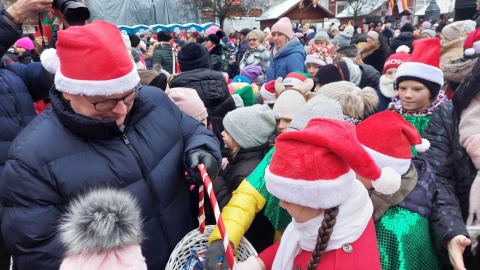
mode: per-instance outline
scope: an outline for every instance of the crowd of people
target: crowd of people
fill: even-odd
[[[110,22],[97,20],[82,26],[69,26],[60,11],[53,8],[48,20],[52,21],[53,37],[22,35],[22,22],[52,7],[52,0],[19,0],[0,11],[0,194],[1,224],[0,269],[164,269],[176,245],[205,218],[207,224],[215,224],[214,210],[206,205],[203,218],[199,213],[198,198],[202,179],[197,165],[203,164],[210,175],[232,249],[237,250],[244,236],[259,254],[236,264],[234,270],[279,269],[480,269],[480,122],[480,30],[474,20],[444,22],[428,20],[418,23],[374,20],[364,31],[352,21],[344,25],[331,24],[326,28],[297,24],[284,16],[269,28],[225,31],[214,24],[203,33],[187,31],[126,35]],[[209,237],[207,252],[191,269],[229,269],[221,233],[216,227]]]

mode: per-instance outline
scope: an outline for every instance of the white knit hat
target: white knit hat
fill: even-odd
[[[299,92],[295,90],[284,90],[279,96],[275,102],[273,110],[277,119],[283,118],[286,119],[293,119],[296,115],[302,106],[306,104],[305,97]]]

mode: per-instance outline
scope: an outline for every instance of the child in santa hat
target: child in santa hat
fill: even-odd
[[[429,224],[435,185],[435,175],[430,164],[426,159],[419,157],[412,158],[411,147],[415,147],[420,152],[426,151],[429,146],[428,141],[421,138],[419,132],[409,123],[398,114],[391,111],[384,111],[373,115],[356,126],[357,138],[374,160],[380,167],[390,166],[402,177],[400,189],[394,193],[387,196],[372,189],[371,181],[358,176],[365,186],[369,190],[374,209],[373,214],[378,242],[382,269],[440,269],[440,265],[435,252],[435,248],[430,235]],[[377,136],[380,129],[383,136]]]
[[[437,106],[446,100],[445,96],[441,88],[444,84],[443,73],[439,67],[440,61],[440,51],[441,47],[439,39],[423,39],[413,41],[413,53],[409,55],[399,67],[395,76],[394,84],[398,94],[391,99],[393,103],[390,107],[392,110],[400,114],[410,123],[416,127],[421,135],[423,131],[427,125],[434,110]],[[416,150],[412,147],[412,154],[417,155]]]
[[[93,191],[71,202],[59,228],[61,242],[66,248],[66,257],[60,266],[60,270],[102,270],[106,269],[129,270],[148,270],[140,246],[143,237],[141,227],[141,215],[136,199],[130,194],[124,191],[109,189],[102,189]]]
[[[373,221],[371,216],[373,208],[366,189],[356,179],[353,170],[369,179],[379,179],[373,182],[375,186],[396,191],[395,183],[400,177],[390,168],[380,169],[361,145],[356,138],[355,126],[351,123],[328,119],[312,119],[304,130],[290,132],[280,135],[277,139],[276,149],[271,162],[265,171],[266,188],[270,193],[280,199],[280,206],[286,209],[293,219],[285,231],[280,242],[263,251],[257,258],[251,257],[244,262],[237,265],[237,269],[274,269],[278,270],[303,269],[381,269]]]
[[[396,53],[389,56],[384,65],[383,74],[380,78],[379,88],[382,94],[386,97],[391,99],[395,94],[394,83],[395,75],[398,69],[398,68],[409,55],[410,47],[402,45],[397,48]]]

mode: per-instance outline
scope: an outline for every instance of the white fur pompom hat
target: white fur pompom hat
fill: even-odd
[[[391,168],[379,168],[357,139],[354,124],[337,120],[321,118],[316,118],[311,120],[303,130],[285,132],[277,137],[275,149],[270,165],[265,169],[265,178],[267,190],[281,200],[291,203],[316,209],[326,209],[340,205],[347,200],[356,190],[356,178],[355,173],[373,181],[374,186],[378,192],[389,194],[396,192],[400,186],[401,177]]]
[[[47,49],[41,55],[41,62],[45,69],[51,73],[55,74],[55,85],[57,90],[75,95],[85,95],[89,96],[100,95],[106,96],[120,94],[133,89],[140,81],[137,70],[127,52],[118,27],[106,21],[98,20],[90,24],[83,26],[73,26],[58,32],[58,40],[56,44],[56,49]]]
[[[66,257],[60,266],[60,270],[96,270],[105,269],[128,270],[148,270],[139,245],[143,239],[141,228],[141,213],[136,201],[132,195],[126,192],[112,189],[102,189],[93,191],[71,202],[59,227],[60,240],[66,249]]]
[[[418,152],[424,152],[429,149],[430,145],[429,141],[421,138],[420,134],[415,127],[408,122],[398,113],[391,111],[384,111],[375,114],[367,118],[356,126],[358,139],[360,142],[380,167],[392,167],[398,174],[403,175],[409,170],[411,163],[412,156],[411,149],[413,145]],[[377,135],[381,132],[381,136]]]

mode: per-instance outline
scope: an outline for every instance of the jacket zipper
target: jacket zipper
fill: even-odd
[[[130,142],[128,138],[125,133],[121,135],[121,136],[125,144],[131,151],[140,167],[143,179],[147,184],[152,194],[154,199],[153,206],[157,215],[160,225],[162,232],[164,238],[167,242],[169,250],[172,252],[173,248],[169,239],[168,234],[166,231],[165,224],[161,215],[160,209],[159,209],[157,204],[158,202],[158,198],[154,188],[151,182],[148,180],[146,172],[145,167],[136,150]]]
[[[11,98],[12,98],[15,109],[17,119],[22,128],[26,127],[23,119],[21,116],[20,112],[19,103],[11,88],[6,84],[4,80],[4,75],[0,76],[0,80],[4,86],[7,90]],[[33,103],[32,104],[33,106]]]

